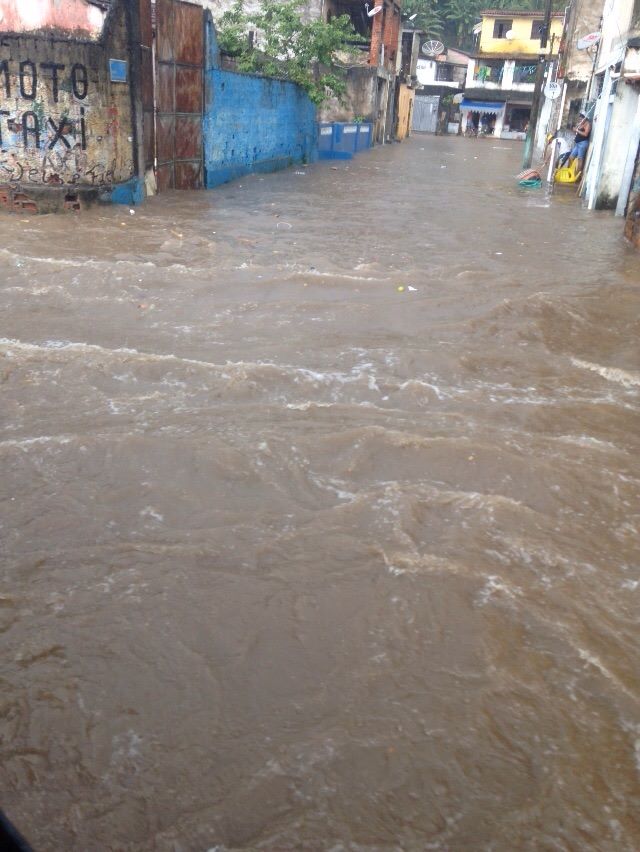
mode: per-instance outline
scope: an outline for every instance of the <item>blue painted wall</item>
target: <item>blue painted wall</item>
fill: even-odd
[[[316,108],[301,88],[293,83],[220,69],[219,52],[214,28],[209,18],[207,25],[207,53],[208,65],[205,76],[204,154],[206,188],[210,188],[249,173],[274,171],[301,162],[310,162],[317,159],[317,129]]]

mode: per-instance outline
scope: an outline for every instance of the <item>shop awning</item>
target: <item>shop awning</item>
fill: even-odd
[[[460,105],[460,109],[475,112],[496,115],[505,108],[505,102],[491,102],[471,100],[464,98]]]

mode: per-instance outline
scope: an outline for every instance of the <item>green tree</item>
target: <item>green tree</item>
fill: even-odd
[[[443,16],[451,28],[457,47],[468,48],[472,46],[472,31],[474,26],[480,19],[480,10],[487,5],[480,0],[443,0]]]
[[[244,13],[243,0],[236,0],[231,8],[225,12],[217,22],[216,27],[218,45],[223,52],[232,56],[240,56],[248,45],[248,26],[247,17]]]
[[[427,35],[440,38],[442,37],[444,30],[444,23],[441,3],[437,0],[405,0],[402,7],[403,17],[407,18],[415,14],[416,16],[413,20],[414,26],[418,29],[424,30]]]
[[[330,97],[343,97],[346,90],[344,72],[337,63],[337,54],[354,54],[354,44],[360,40],[348,16],[335,17],[329,23],[321,20],[304,23],[301,18],[298,4],[293,0],[283,3],[276,0],[264,0],[259,11],[252,15],[244,13],[242,0],[237,0],[231,11],[222,16],[217,24],[218,38],[221,49],[237,57],[239,70],[289,80],[300,85],[317,106]],[[259,31],[259,39],[256,47],[248,42],[250,29]]]

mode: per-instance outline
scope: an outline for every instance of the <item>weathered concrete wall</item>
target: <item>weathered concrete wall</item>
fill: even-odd
[[[56,34],[48,36],[6,35],[0,41],[0,183],[31,197],[42,212],[64,206],[64,197],[88,190],[105,192],[115,185],[128,181],[135,174],[134,140],[128,43],[128,17],[123,0],[112,5],[100,42],[79,41]],[[109,59],[123,60],[126,64],[126,82],[111,82]],[[13,206],[10,197],[4,206]]]
[[[299,5],[302,19],[306,21],[317,20],[321,18],[326,18],[326,14],[329,4],[323,0],[304,0]],[[223,13],[229,10],[233,7],[235,0],[189,0],[211,11],[213,15],[214,21],[218,20]],[[261,0],[245,0],[244,5],[244,11],[250,14],[260,12],[262,8]]]
[[[0,0],[0,32],[41,34],[50,34],[52,30],[71,35],[77,38],[88,38],[97,39],[102,32],[105,16],[104,10],[86,0],[56,0],[52,3],[45,0]]]
[[[574,0],[571,4],[565,32],[566,43],[564,45],[563,56],[559,77],[565,76],[570,83],[581,84],[574,87],[576,91],[585,92],[590,77],[593,64],[593,55],[592,50],[578,50],[577,44],[580,39],[589,34],[600,30],[600,22],[603,12],[604,0]]]
[[[355,66],[348,69],[346,82],[347,90],[343,101],[332,99],[324,104],[320,111],[321,122],[337,122],[352,121],[356,118],[360,118],[365,121],[376,121],[378,117],[377,71],[375,67],[367,66]]]
[[[204,143],[205,185],[210,188],[245,174],[262,171],[274,171],[294,163],[307,162],[317,158],[317,127],[315,107],[301,88],[293,83],[229,71],[221,69],[215,32],[210,18],[207,24],[207,53],[208,65],[205,72],[205,113],[203,129]]]
[[[632,243],[636,248],[640,249],[640,150],[639,148],[637,156],[631,191],[629,198],[627,215],[625,227],[625,235]]]

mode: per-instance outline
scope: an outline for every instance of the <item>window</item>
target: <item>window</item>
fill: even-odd
[[[442,63],[437,65],[436,74],[436,80],[443,81],[453,81],[453,66],[449,64]]]
[[[512,18],[511,20],[502,19],[504,20],[496,20],[494,23],[493,37],[501,39],[506,37],[507,32],[512,29],[513,22]]]
[[[533,40],[539,40],[541,37],[541,32],[544,27],[544,20],[534,20],[532,23],[530,39]]]

